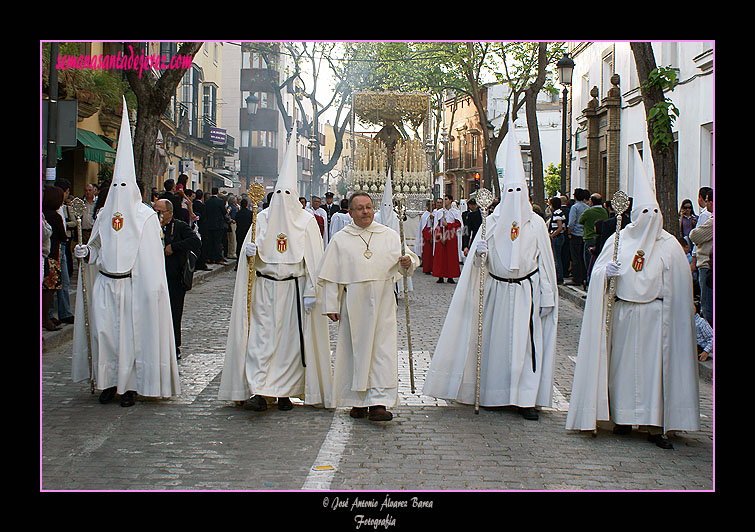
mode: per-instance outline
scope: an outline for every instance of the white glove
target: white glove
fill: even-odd
[[[476,254],[478,255],[482,255],[483,253],[487,253],[488,251],[487,241],[482,239],[477,242],[476,249]]]
[[[81,259],[86,258],[89,253],[89,249],[87,245],[85,245],[79,244],[74,247],[74,256]]]
[[[255,256],[257,251],[257,245],[252,242],[250,242],[246,244],[245,249],[245,254],[250,257]]]
[[[316,297],[310,297],[306,296],[303,298],[303,302],[305,311],[309,313],[315,305],[316,301]]]
[[[610,280],[610,278],[619,277],[620,263],[614,262],[609,262],[606,266],[606,275]]]
[[[553,306],[549,306],[547,307],[542,307],[540,311],[540,318],[543,318],[547,316],[552,312],[553,308]]]

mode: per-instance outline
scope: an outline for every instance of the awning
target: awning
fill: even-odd
[[[77,140],[84,148],[84,152],[85,160],[95,162],[109,164],[114,164],[115,160],[116,151],[106,143],[94,132],[79,128],[77,128]]]
[[[234,185],[231,179],[219,174],[214,171],[209,169],[205,169],[205,174],[213,179],[218,181],[223,184],[219,185],[227,188],[232,188]]]

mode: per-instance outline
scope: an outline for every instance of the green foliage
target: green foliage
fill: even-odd
[[[664,101],[656,104],[648,111],[647,119],[652,135],[651,146],[660,146],[663,152],[667,151],[673,142],[672,127],[675,119],[679,117],[679,111],[669,98],[664,97]],[[645,88],[656,89],[662,92],[668,89],[672,92],[677,82],[676,71],[670,67],[657,67],[650,72],[646,83],[642,86]]]
[[[543,176],[544,180],[545,190],[547,199],[553,197],[558,192],[566,193],[564,191],[560,191],[561,169],[561,164],[555,165],[553,163],[549,163]]]
[[[75,99],[77,91],[90,91],[94,96],[94,103],[108,109],[114,109],[122,104],[122,96],[125,95],[129,109],[137,110],[137,99],[128,82],[122,75],[120,71],[85,68],[67,68],[58,70],[59,96],[64,99]],[[42,65],[43,87],[44,91],[48,90],[50,65],[57,66],[58,58],[50,58],[50,43],[43,43],[42,50]],[[60,42],[58,53],[63,56],[75,56],[82,55],[81,43],[73,42]]]

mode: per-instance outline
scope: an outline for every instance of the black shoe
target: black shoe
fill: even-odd
[[[285,398],[278,398],[278,410],[285,411],[289,411],[293,409],[293,405],[291,401],[288,397],[283,397]]]
[[[393,419],[392,413],[386,410],[385,406],[378,405],[369,407],[369,415],[368,419],[372,421],[389,421]]]
[[[648,435],[648,441],[655,444],[659,447],[663,449],[672,449],[674,448],[671,442],[667,438],[660,434],[653,435]]]
[[[632,431],[632,425],[622,425],[616,424],[613,429],[613,433],[619,435],[627,435],[631,433]]]
[[[252,398],[247,401],[244,405],[244,410],[251,410],[259,412],[267,410],[267,403],[264,397],[255,394]]]
[[[104,404],[112,400],[116,396],[117,387],[113,387],[103,390],[99,397],[99,402]]]
[[[439,283],[444,283],[444,278],[439,278],[438,281],[435,282]]]
[[[539,420],[539,415],[534,407],[528,407],[524,408],[522,407],[518,407],[519,414],[523,417],[528,420]]]
[[[352,407],[350,411],[350,417],[360,419],[358,418],[363,418],[367,416],[368,412],[368,408],[366,407]]]
[[[120,406],[125,407],[129,407],[135,404],[136,395],[137,395],[135,391],[128,391],[121,396],[120,402]]]
[[[449,278],[447,282],[450,284],[455,284],[455,280],[454,282],[453,278]]]

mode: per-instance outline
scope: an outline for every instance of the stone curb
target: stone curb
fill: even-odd
[[[584,309],[587,293],[579,287],[568,285],[559,285],[559,294],[561,297],[570,301],[582,309]],[[713,380],[713,364],[712,359],[709,359],[704,362],[698,362],[699,374],[700,378],[710,382]]]

